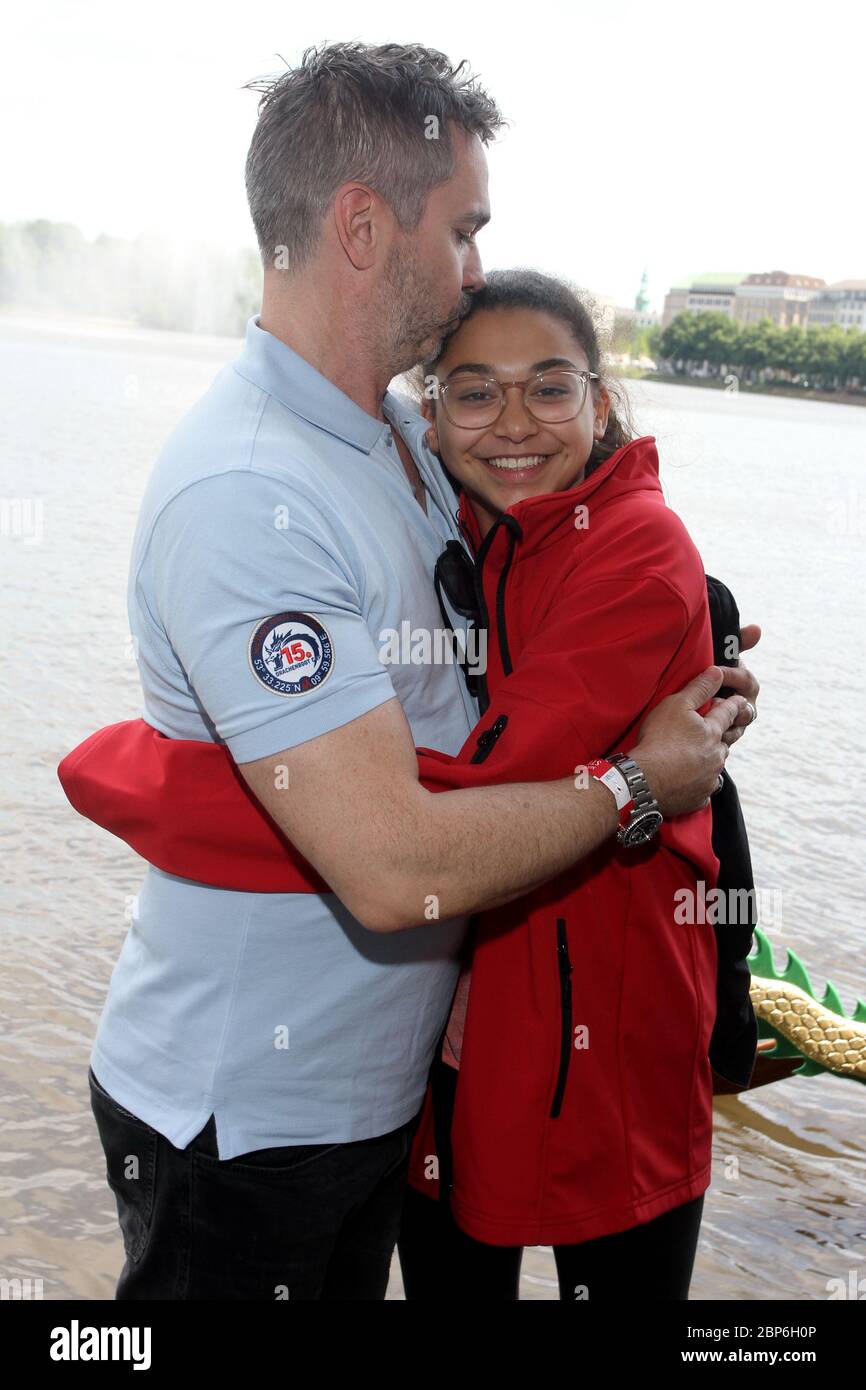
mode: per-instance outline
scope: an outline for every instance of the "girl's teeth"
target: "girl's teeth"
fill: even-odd
[[[546,456],[542,455],[534,456],[492,458],[485,461],[495,467],[512,471],[536,466],[545,460]]]

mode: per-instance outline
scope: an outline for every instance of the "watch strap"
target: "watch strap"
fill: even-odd
[[[619,814],[619,823],[621,827],[628,825],[635,805],[633,794],[623,773],[610,760],[599,758],[591,761],[587,766],[589,774],[608,788],[614,796]]]

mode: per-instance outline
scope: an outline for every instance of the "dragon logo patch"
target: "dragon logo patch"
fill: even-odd
[[[333,662],[333,649],[330,636],[325,627],[313,616],[304,612],[289,611],[265,619],[255,627],[250,641],[249,660],[252,672],[261,683],[276,694],[288,696],[305,694],[321,685],[329,676]]]

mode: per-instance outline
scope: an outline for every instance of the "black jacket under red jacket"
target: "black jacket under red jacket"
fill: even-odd
[[[453,1131],[454,1210],[463,1229],[490,1243],[568,1243],[641,1222],[702,1192],[709,1182],[712,1082],[707,1054],[716,1013],[716,942],[711,924],[674,922],[675,892],[715,886],[718,863],[712,849],[712,812],[708,809],[667,823],[644,851],[621,851],[612,842],[578,867],[523,899],[480,917]],[[663,505],[654,441],[637,439],[606,461],[578,488],[524,500],[502,515],[483,542],[463,498],[462,519],[477,559],[491,630],[485,716],[456,759],[429,749],[418,750],[420,776],[429,789],[564,777],[594,756],[632,746],[646,712],[714,660],[705,582],[700,559],[678,518]],[[164,738],[138,720],[97,733],[61,764],[61,778],[75,807],[120,835],[161,868],[219,886],[286,891],[323,891],[326,885],[283,839],[233,772],[225,748]],[[738,1065],[751,1071],[749,1017],[737,969],[735,983]],[[196,789],[191,807],[171,799],[184,786]],[[426,1156],[421,1128],[415,1168]]]

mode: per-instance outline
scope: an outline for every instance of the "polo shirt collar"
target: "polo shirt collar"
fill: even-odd
[[[368,453],[389,429],[389,425],[371,416],[291,348],[259,325],[257,316],[248,320],[244,350],[233,365],[238,374],[276,398],[288,409],[316,427]],[[390,420],[408,418],[405,402],[389,391],[385,393],[383,409]]]

